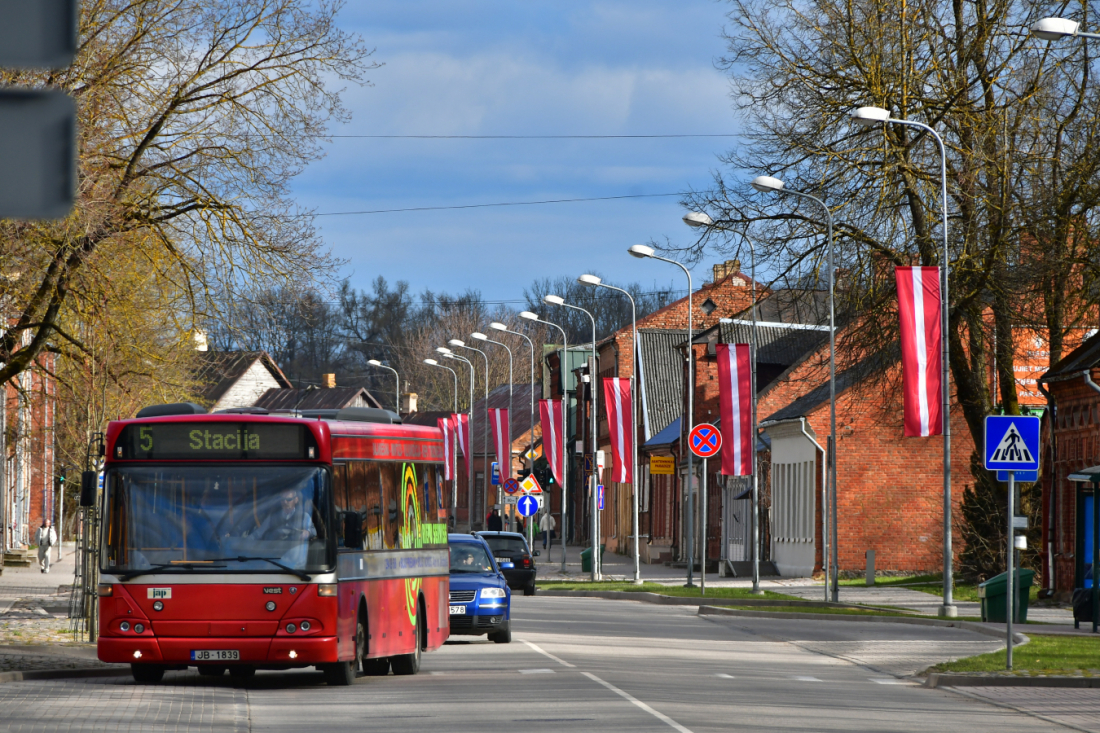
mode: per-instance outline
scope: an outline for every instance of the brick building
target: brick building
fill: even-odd
[[[44,354],[32,367],[1,387],[0,435],[4,436],[2,463],[0,469],[0,543],[4,550],[20,549],[34,543],[36,531],[45,516],[57,524],[59,505],[55,477],[56,384],[49,374],[56,369],[56,355]]]
[[[1041,480],[1043,488],[1043,512],[1041,558],[1043,571],[1043,587],[1053,590],[1057,597],[1066,599],[1074,588],[1084,587],[1086,568],[1091,562],[1092,504],[1095,500],[1091,484],[1071,482],[1066,477],[1075,471],[1100,464],[1100,387],[1095,380],[1100,379],[1100,333],[1088,339],[1039,378],[1038,385],[1048,394],[1049,408],[1042,423],[1041,438],[1043,443]]]

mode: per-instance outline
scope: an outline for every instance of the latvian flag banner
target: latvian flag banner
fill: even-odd
[[[716,351],[719,380],[719,403],[722,440],[721,457],[721,473],[725,475],[742,476],[752,475],[754,466],[754,447],[752,424],[751,361],[749,344],[716,344]]]
[[[904,435],[908,437],[923,437],[943,434],[941,395],[941,342],[940,271],[939,267],[897,267],[896,275],[899,298],[900,332],[903,374]]]
[[[561,400],[540,399],[539,404],[542,435],[543,454],[550,466],[554,480],[562,486],[563,467],[562,463],[563,455],[563,442],[562,431],[563,427],[562,406]]]
[[[488,409],[489,419],[496,458],[499,465],[501,484],[511,477],[511,445],[509,421],[509,411],[505,409]]]
[[[631,380],[622,378],[603,378],[604,392],[613,462],[611,481],[621,483],[633,483],[633,427],[634,423],[632,405]]]
[[[454,480],[454,457],[453,453],[454,435],[454,426],[453,419],[449,417],[447,418],[437,418],[437,423],[443,434],[444,462],[444,480]]]
[[[464,413],[459,413],[452,415],[460,449],[463,456],[467,462],[472,461],[471,448],[471,441],[469,415]]]

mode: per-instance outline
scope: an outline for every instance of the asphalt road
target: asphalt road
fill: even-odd
[[[315,671],[262,673],[243,688],[227,677],[212,681],[192,673],[170,673],[160,686],[140,686],[125,678],[0,684],[0,731],[54,730],[297,733],[314,730],[495,732],[500,731],[681,731],[924,731],[995,730],[999,732],[1067,730],[1052,723],[948,691],[924,689],[898,677],[937,659],[973,654],[997,647],[989,638],[959,630],[888,624],[809,622],[696,616],[694,608],[656,606],[637,602],[539,597],[514,599],[514,643],[499,646],[478,637],[452,643],[425,657],[421,674],[413,677],[360,678],[351,688],[327,688]]]

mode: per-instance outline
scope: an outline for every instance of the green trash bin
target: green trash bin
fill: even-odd
[[[978,585],[978,593],[981,605],[981,617],[983,621],[999,623],[1007,622],[1007,573],[1002,573]],[[1026,623],[1030,591],[1035,573],[1029,569],[1021,569],[1016,572],[1017,592],[1017,607],[1016,620],[1020,623]]]
[[[592,549],[590,545],[580,552],[582,572],[591,573],[592,571]],[[602,563],[605,547],[606,549],[606,544],[601,544],[600,549],[600,558]]]

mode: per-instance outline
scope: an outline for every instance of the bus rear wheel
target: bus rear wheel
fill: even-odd
[[[161,665],[138,663],[131,663],[131,671],[135,682],[145,684],[153,684],[161,681],[165,672],[165,668]]]
[[[395,675],[415,675],[420,671],[423,641],[421,632],[426,632],[425,620],[422,612],[418,611],[416,633],[416,642],[414,652],[410,654],[397,655],[391,658],[391,665]]]

